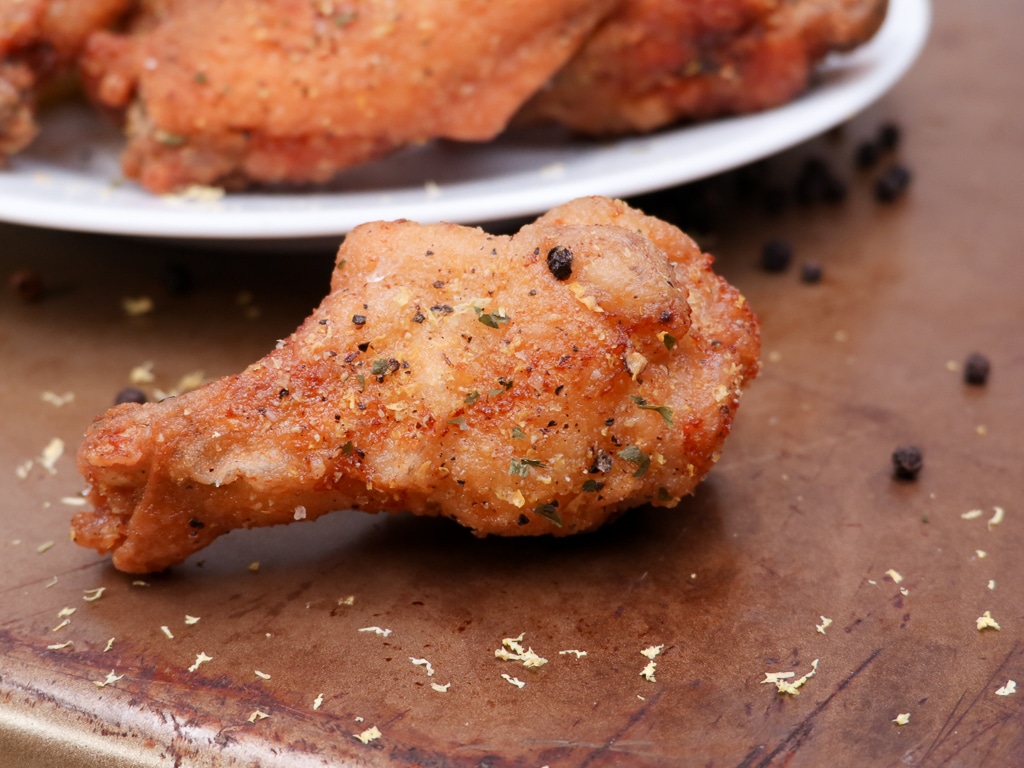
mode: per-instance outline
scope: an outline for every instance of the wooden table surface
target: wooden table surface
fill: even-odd
[[[1016,0],[937,1],[931,38],[918,64],[892,92],[842,129],[741,174],[635,201],[691,230],[750,301],[763,323],[764,369],[745,397],[722,460],[696,494],[674,511],[637,509],[597,534],[566,540],[478,540],[448,521],[342,512],[309,524],[230,534],[183,565],[139,583],[67,538],[72,502],[84,487],[72,459],[84,428],[128,382],[131,369],[151,360],[154,389],[169,390],[193,370],[212,378],[238,371],[295,328],[326,291],[333,255],[215,251],[0,225],[1,277],[27,267],[43,278],[41,301],[26,304],[5,288],[0,296],[0,520],[0,764],[30,766],[825,766],[1024,766],[1024,693],[996,695],[1011,679],[1024,686],[1024,224],[1019,187],[1024,174],[1023,5]],[[844,204],[791,204],[779,214],[764,211],[765,188],[788,188],[808,156],[822,157],[849,186]],[[854,170],[853,151],[889,120],[901,127],[903,143],[873,171]],[[912,169],[911,189],[893,205],[874,200],[874,179],[893,161]],[[502,639],[519,635],[550,663],[534,670],[494,658]],[[925,466],[914,483],[893,479],[891,452],[908,443],[922,448]],[[780,274],[759,268],[760,245],[777,236],[793,244],[795,264]],[[817,659],[817,672],[793,697],[762,683],[766,672],[808,673]],[[962,363],[972,351],[988,356],[992,373],[985,387],[964,384]],[[128,318],[120,303],[128,295],[153,298],[153,312]],[[664,645],[653,683],[640,676],[651,645]],[[802,283],[799,266],[812,259],[824,267],[820,284]],[[49,472],[39,459],[54,437],[66,447]],[[978,630],[976,620],[987,610],[1002,628]],[[382,735],[365,745],[354,737],[373,725]],[[211,659],[189,673],[200,652]]]

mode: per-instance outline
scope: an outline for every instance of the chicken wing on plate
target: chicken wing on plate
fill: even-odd
[[[341,245],[329,295],[296,332],[243,372],[160,403],[119,405],[100,417],[89,430],[77,456],[94,509],[77,514],[72,524],[77,543],[113,555],[114,566],[128,572],[157,571],[179,562],[231,529],[310,520],[333,510],[402,511],[453,518],[481,535],[563,535],[594,529],[622,509],[646,503],[672,508],[696,486],[718,457],[745,385],[758,372],[758,322],[739,292],[711,271],[712,260],[678,229],[613,200],[586,198],[558,207],[510,238],[450,224],[420,225],[406,221],[368,223],[353,230]]]
[[[888,0],[623,0],[618,9],[597,29],[574,58],[525,106],[521,121],[556,121],[584,134],[600,135],[650,131],[676,122],[758,111],[789,102],[806,88],[815,66],[830,52],[848,50],[872,37],[884,19]]]
[[[82,72],[94,101],[125,113],[128,144],[123,157],[124,172],[154,192],[166,192],[194,184],[238,187],[253,183],[324,182],[348,166],[382,157],[398,148],[439,137],[468,141],[487,141],[502,131],[516,110],[571,57],[584,38],[615,5],[616,0],[530,0],[515,3],[474,0],[161,0],[149,4],[129,34],[95,34],[84,56]]]

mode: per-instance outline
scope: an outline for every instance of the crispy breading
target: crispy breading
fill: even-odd
[[[34,113],[39,88],[56,76],[70,71],[88,35],[114,22],[132,4],[131,0],[4,0],[0,4],[0,159],[16,152],[28,145],[38,132]]]
[[[487,141],[502,131],[521,104],[564,63],[618,0],[534,0],[502,4],[487,0],[393,0],[163,0],[148,7],[133,34],[98,34],[91,39],[81,67],[89,90],[98,104],[127,111],[128,145],[123,158],[125,173],[153,191],[166,192],[193,183],[237,187],[251,183],[325,182],[346,167],[381,157],[400,147],[440,137],[466,141]]]
[[[450,517],[482,535],[564,535],[593,529],[621,510],[646,503],[672,508],[696,486],[718,457],[745,385],[759,370],[758,322],[739,292],[713,273],[710,258],[679,230],[616,201],[586,197],[555,209],[510,238],[450,224],[420,225],[406,221],[366,224],[351,232],[341,247],[329,295],[295,333],[243,372],[158,404],[116,406],[92,424],[77,455],[93,508],[74,516],[74,537],[79,544],[112,554],[115,567],[130,572],[156,571],[179,562],[231,529],[310,520],[333,510],[401,511]]]
[[[582,133],[602,135],[650,131],[673,123],[762,110],[789,102],[806,88],[815,66],[828,52],[848,50],[870,38],[883,23],[888,0],[625,0],[588,40],[581,50],[523,110],[521,122],[556,121]]]

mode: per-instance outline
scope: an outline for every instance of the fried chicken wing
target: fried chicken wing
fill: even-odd
[[[99,34],[92,38],[83,61],[83,74],[94,100],[108,107],[127,110],[128,145],[122,160],[126,174],[155,192],[166,192],[192,183],[237,187],[253,182],[324,182],[348,166],[381,157],[397,148],[439,137],[468,141],[487,141],[500,132],[523,102],[563,64],[618,0],[534,0],[502,4],[485,0],[397,0],[385,3],[372,0],[161,0],[149,6],[131,35]]]
[[[741,295],[711,270],[712,259],[677,229],[615,201],[589,197],[558,207],[510,238],[450,224],[420,225],[406,221],[362,225],[343,241],[328,297],[293,335],[246,371],[161,403],[119,405],[96,420],[77,454],[94,509],[75,515],[72,532],[78,544],[112,554],[115,567],[130,572],[150,572],[176,564],[231,529],[310,520],[333,510],[401,511],[450,517],[482,535],[569,534],[593,529],[624,508],[647,503],[671,508],[691,492],[717,459],[746,382],[758,373],[759,325]]]
[[[521,117],[523,122],[556,121],[582,133],[599,135],[650,131],[675,122],[764,110],[790,101],[806,88],[815,65],[829,52],[848,50],[870,38],[883,23],[888,0],[625,0],[590,37],[581,50],[525,108]]]
[[[31,142],[38,130],[34,116],[38,89],[54,77],[71,69],[88,35],[114,22],[131,4],[131,0],[0,0],[0,160],[22,149]]]

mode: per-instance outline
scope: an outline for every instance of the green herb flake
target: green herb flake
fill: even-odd
[[[677,340],[674,336],[666,332],[662,336],[662,340],[667,350],[672,350],[676,344]]]
[[[603,489],[605,483],[592,479],[587,479],[582,486],[582,491],[590,493],[596,493]]]
[[[208,83],[208,79],[207,75],[203,72],[196,72],[193,78],[195,83],[201,85],[205,85]]]
[[[347,260],[345,259],[341,259],[337,264],[335,268],[337,270],[341,270],[346,266]]]
[[[670,502],[674,500],[674,498],[666,487],[658,487],[658,500],[664,502]]]
[[[337,28],[343,28],[349,25],[356,19],[357,15],[356,11],[344,11],[337,14],[334,18],[334,23]]]
[[[157,142],[166,146],[181,146],[187,141],[185,136],[158,129],[154,133],[154,137]]]
[[[480,392],[474,390],[465,396],[464,401],[465,405],[472,405],[477,402],[480,397]]]
[[[522,459],[511,459],[508,473],[515,476],[524,477],[528,476],[530,467],[539,468],[546,468],[544,462],[536,459],[524,458]]]
[[[365,390],[365,378],[363,374],[357,374],[356,378],[358,386],[359,391],[362,392]]]
[[[484,313],[482,308],[474,305],[473,308],[479,321],[486,326],[491,328],[498,329],[502,323],[509,322],[510,317],[501,310],[489,313]]]
[[[449,419],[446,423],[453,425],[457,425],[460,429],[464,431],[468,429],[465,417],[456,417],[458,418]]]
[[[557,503],[551,503],[545,504],[535,508],[534,513],[540,517],[550,522],[561,529],[562,521],[557,509]]]
[[[642,397],[635,395],[628,396],[636,405],[642,409],[656,411],[662,418],[667,426],[673,427],[673,410],[671,407],[662,405],[651,405]]]
[[[354,447],[353,442],[350,440],[341,447],[343,455],[347,457],[353,453]]]
[[[517,426],[513,427],[511,434],[512,439],[526,439],[527,435]]]
[[[622,459],[630,463],[634,464],[637,468],[633,475],[634,478],[641,478],[645,476],[649,468],[651,461],[650,457],[636,446],[631,445],[618,452],[617,456]]]

